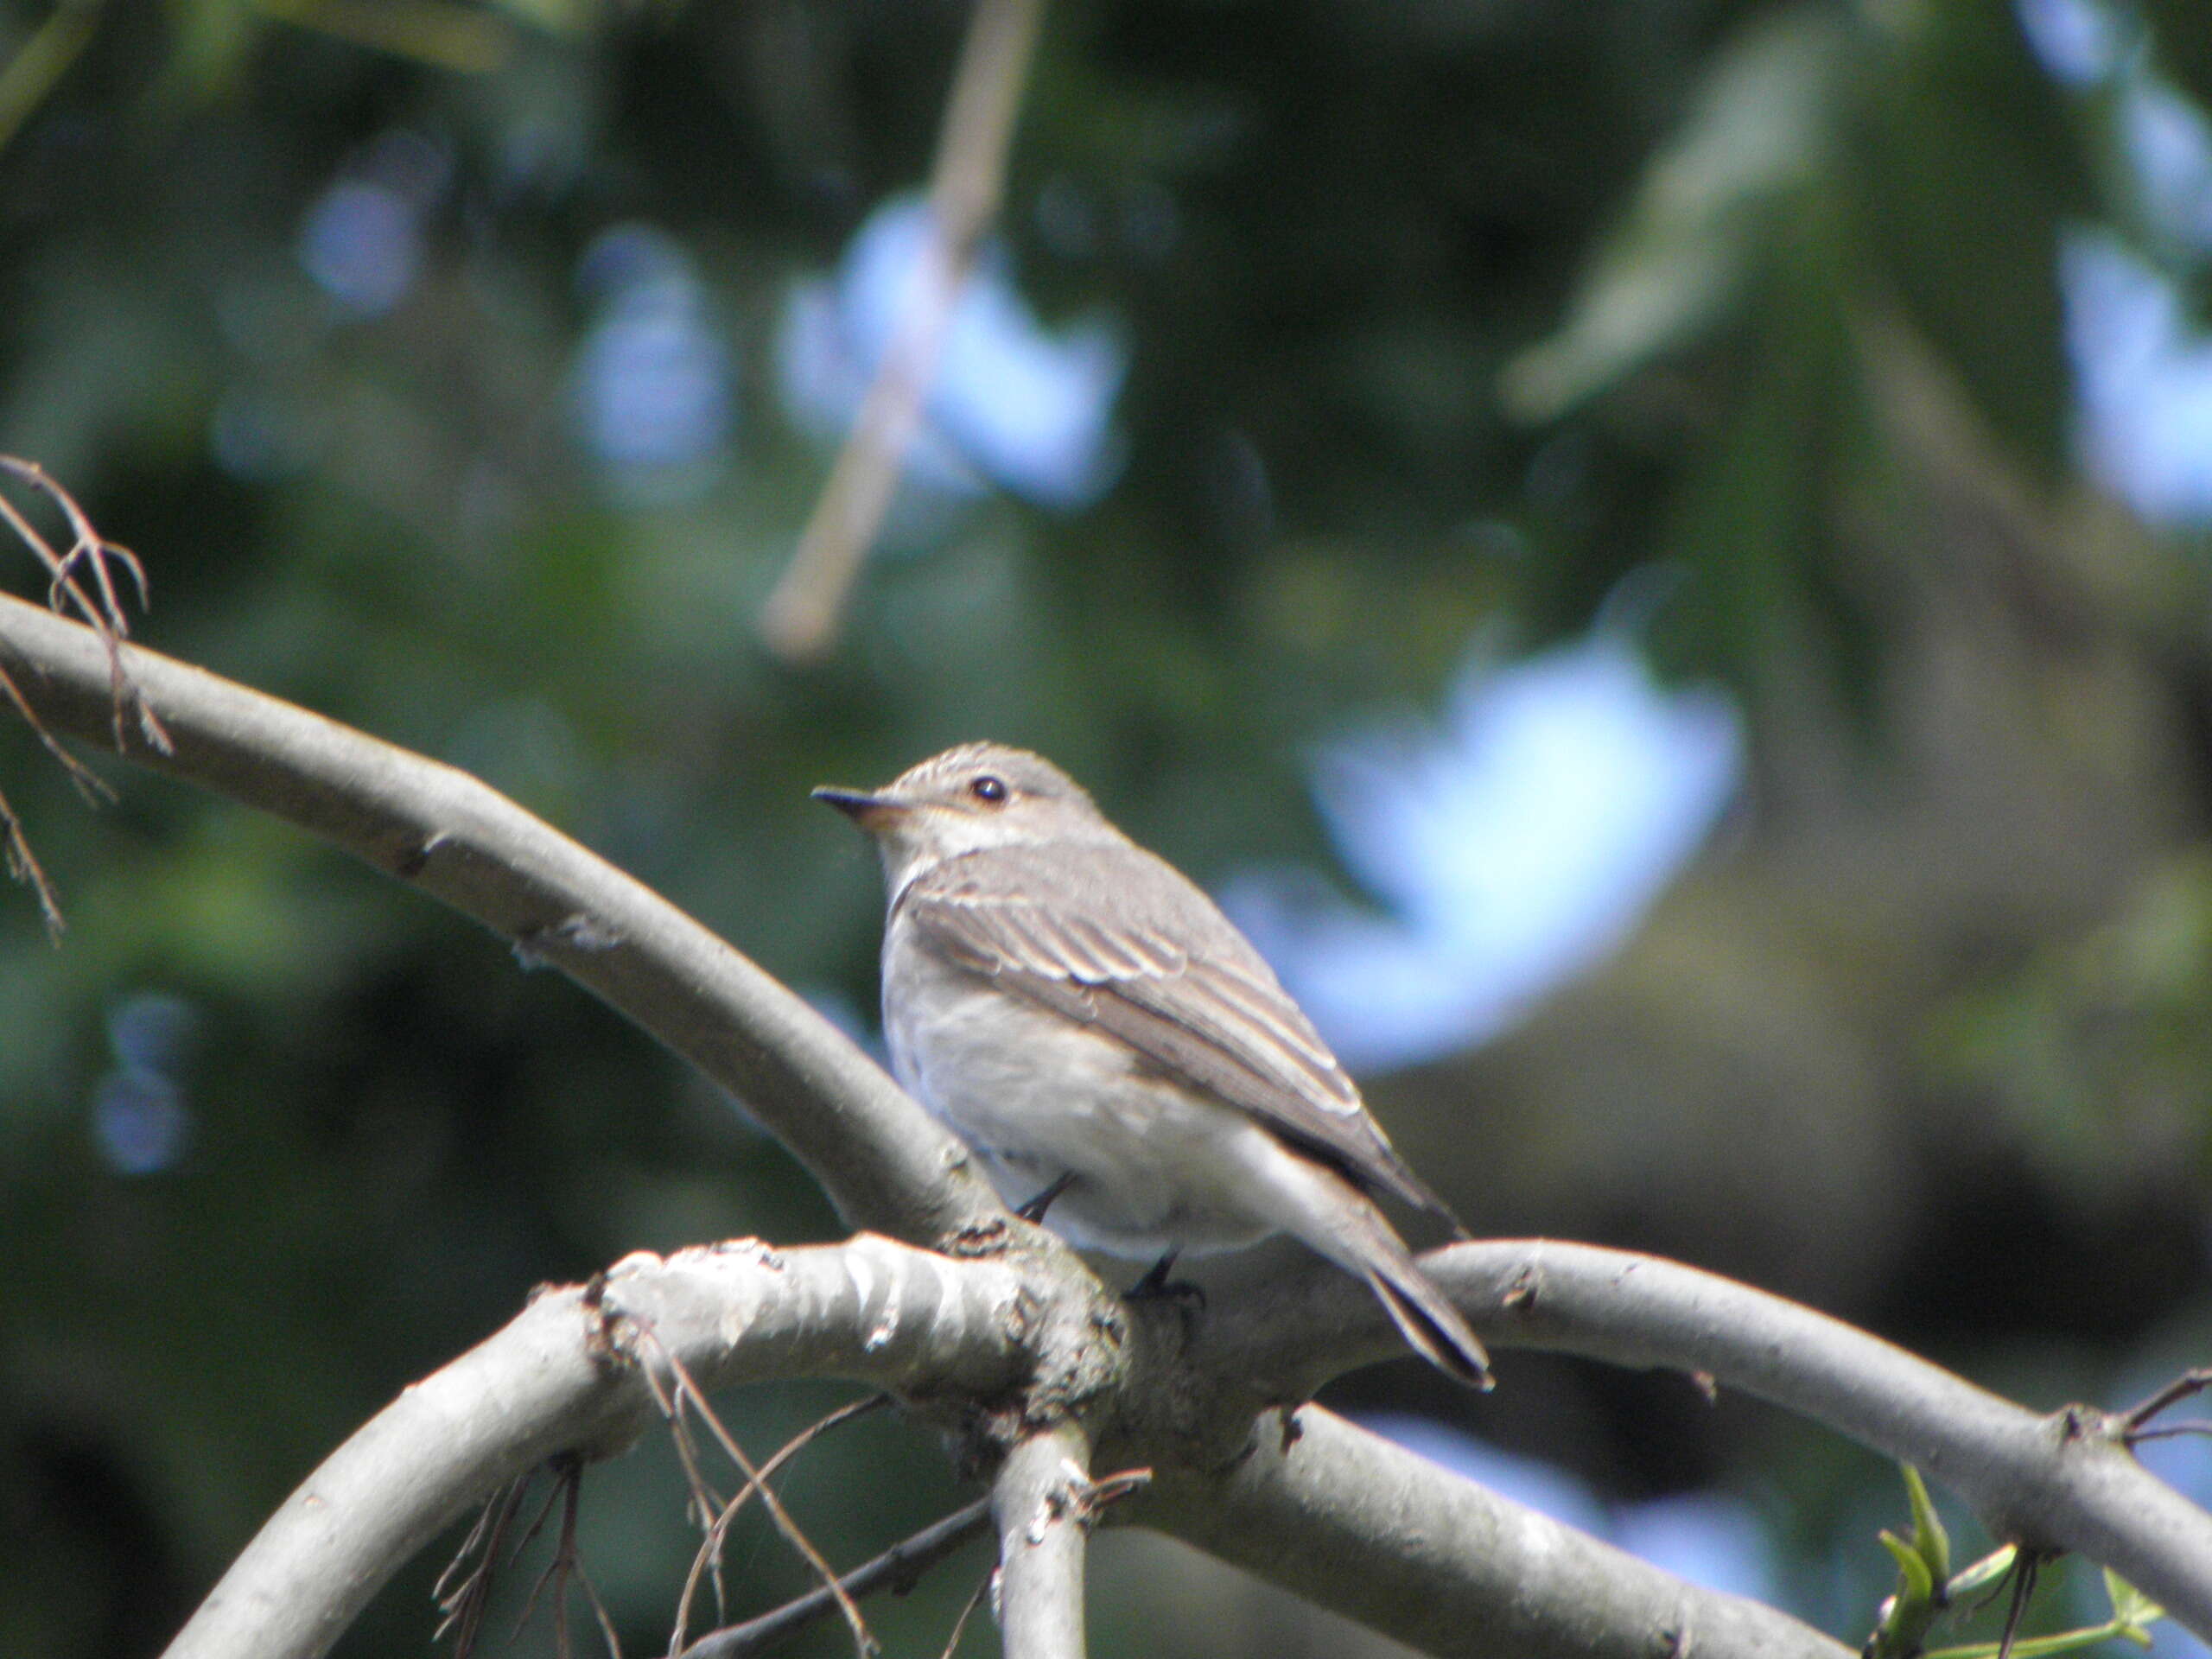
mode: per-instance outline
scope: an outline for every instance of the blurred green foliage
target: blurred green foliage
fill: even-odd
[[[828,465],[776,402],[778,318],[880,200],[921,181],[963,10],[937,0],[604,4],[603,0],[6,0],[0,29],[0,448],[37,458],[153,571],[149,644],[474,770],[690,907],[779,975],[849,1013],[873,1001],[875,874],[808,785],[874,780],[951,740],[988,734],[1044,748],[1089,782],[1130,830],[1209,880],[1253,861],[1330,861],[1301,772],[1316,741],[1375,712],[1431,702],[1472,639],[1524,649],[1581,628],[1635,572],[1657,659],[1739,696],[1754,747],[1739,822],[1621,957],[1491,1049],[1376,1084],[1401,1144],[1477,1224],[1663,1249],[1820,1301],[2039,1404],[2146,1386],[2145,1354],[2203,1353],[2212,935],[2204,574],[2195,537],[2136,524],[2081,474],[2056,260],[2069,227],[2097,223],[2200,294],[2203,259],[2145,214],[2114,97],[2052,78],[2000,0],[1226,3],[1070,0],[1050,11],[1004,225],[1024,293],[1054,318],[1109,310],[1133,345],[1119,484],[1078,515],[976,504],[871,566],[836,656],[798,671],[765,655],[752,631]],[[56,1656],[151,1652],[313,1461],[397,1388],[497,1326],[536,1282],[710,1236],[834,1236],[836,1218],[788,1158],[632,1030],[460,923],[279,828],[109,763],[120,804],[88,813],[21,732],[0,739],[0,778],[60,889],[71,929],[53,950],[22,893],[0,916],[0,1650]],[[1770,1516],[1798,1605],[1847,1635],[1871,1626],[1893,1485],[1878,1461],[1678,1384],[1509,1355],[1496,1402],[1471,1407],[1408,1364],[1351,1381],[1342,1400],[1447,1414],[1625,1497],[1718,1484]],[[605,305],[587,257],[611,227],[647,224],[688,255],[731,362],[729,437],[668,487],[629,487],[580,440],[577,366]],[[850,1560],[948,1508],[956,1487],[934,1448],[887,1420],[808,1452],[791,1502],[832,1555]],[[1338,1651],[1350,1638],[1166,1565],[1103,1575],[1101,1630],[1120,1652]],[[586,1550],[632,1646],[656,1643],[688,1551],[668,1459],[652,1448],[588,1477]],[[415,263],[388,308],[347,307],[308,274],[308,226],[334,187],[366,177],[411,191]],[[2193,7],[2113,0],[2129,72],[2212,95]],[[381,1600],[344,1652],[422,1651],[429,1565]],[[797,1389],[728,1402],[759,1453],[835,1396]],[[926,1650],[974,1583],[970,1561],[884,1617]],[[766,1534],[741,1540],[731,1588],[749,1609],[803,1583]]]

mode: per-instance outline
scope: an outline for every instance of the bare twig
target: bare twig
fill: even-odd
[[[67,925],[56,890],[35,855],[21,820],[3,794],[0,792],[0,861],[11,879],[31,887],[49,938],[57,944]]]
[[[483,1505],[474,1525],[434,1586],[433,1598],[442,1616],[432,1640],[442,1640],[449,1631],[454,1636],[454,1659],[470,1659],[488,1602],[504,1539],[535,1472],[531,1471],[505,1484]]]
[[[671,1656],[683,1649],[693,1599],[703,1575],[711,1571],[715,1581],[718,1618],[727,1616],[721,1580],[721,1556],[732,1523],[755,1488],[750,1480],[716,1513],[702,1517],[706,1530],[683,1586],[671,1634],[670,1650]],[[766,1482],[803,1450],[824,1433],[893,1403],[890,1395],[869,1395],[831,1411],[797,1435],[760,1466],[760,1480]]]
[[[571,1651],[568,1630],[566,1580],[572,1575],[593,1614],[610,1659],[622,1659],[621,1646],[611,1617],[589,1574],[582,1557],[578,1539],[578,1530],[582,1461],[572,1455],[566,1459],[562,1525],[555,1561],[563,1569],[556,1588],[555,1622],[557,1659],[570,1659]]]
[[[883,1588],[904,1595],[923,1572],[984,1530],[990,1519],[991,1500],[982,1498],[922,1529],[842,1576],[838,1582],[855,1600]],[[704,1635],[672,1659],[749,1659],[833,1611],[837,1604],[828,1588],[819,1588],[743,1623]],[[1103,1508],[1142,1489],[1153,1478],[1150,1469],[1126,1471],[1099,1481],[1084,1494],[1083,1521],[1090,1525]],[[945,1653],[950,1655],[976,1602],[972,1600],[957,1622]],[[848,1416],[888,1399],[880,1395],[842,1409]],[[833,1425],[826,1420],[808,1431],[810,1437]],[[772,1471],[773,1462],[762,1467],[764,1478]]]
[[[49,938],[58,944],[67,925],[57,891],[35,855],[21,818],[0,792],[0,848],[4,848],[4,865],[10,877],[33,887]],[[70,753],[46,728],[9,674],[0,669],[0,696],[4,696],[49,754],[58,762],[87,804],[95,805],[113,798],[113,791],[105,783]]]
[[[940,1659],[953,1659],[969,1622],[990,1590],[995,1572],[995,1568],[985,1572],[980,1578],[976,1587],[957,1618],[945,1645],[941,1651]]]
[[[2039,1578],[2044,1557],[2024,1548],[2016,1555],[2012,1568],[2012,1588],[2005,1618],[1999,1639],[1995,1659],[2009,1659]]]
[[[1079,1517],[1085,1528],[1095,1527],[1104,1510],[1147,1489],[1154,1479],[1154,1471],[1148,1467],[1127,1469],[1096,1480],[1082,1494],[1082,1511]]]
[[[397,1567],[493,1491],[566,1450],[610,1456],[666,1420],[646,1376],[659,1363],[643,1351],[645,1321],[703,1389],[835,1372],[877,1387],[995,1397],[1018,1384],[1033,1363],[1005,1316],[1026,1281],[1001,1257],[956,1261],[865,1236],[841,1244],[773,1252],[742,1242],[617,1263],[597,1302],[575,1286],[542,1294],[501,1332],[405,1391],[309,1474],[235,1561],[168,1649],[168,1659],[318,1659]]]
[[[2188,1370],[2119,1417],[2124,1432],[2131,1441],[2162,1437],[2176,1431],[2170,1429],[2145,1433],[2146,1424],[2175,1404],[2212,1388],[2212,1366]],[[2194,1425],[2183,1425],[2183,1430]]]
[[[509,1639],[517,1639],[528,1626],[548,1582],[559,1575],[563,1580],[555,1595],[555,1637],[558,1659],[569,1659],[565,1609],[567,1560],[563,1551],[558,1548],[532,1584]],[[580,1486],[580,1466],[569,1457],[556,1463],[554,1482],[537,1515],[516,1545],[514,1558],[517,1561],[543,1529],[556,1503],[563,1505],[565,1533],[566,1510]]]
[[[686,1419],[689,1395],[679,1387],[671,1401],[664,1403],[671,1433],[689,1490],[689,1508],[702,1528],[710,1527],[715,1516],[724,1507],[724,1500],[707,1478]],[[647,1380],[654,1384],[657,1399],[661,1395],[656,1380],[649,1376]],[[741,1491],[741,1496],[751,1491],[750,1481]]]
[[[891,339],[790,565],[763,610],[760,630],[770,648],[793,662],[817,658],[834,643],[854,582],[883,521],[935,370],[951,314],[977,246],[997,213],[1003,191],[1007,156],[1034,49],[1044,0],[976,0],[941,130],[930,188],[928,234]]]
[[[2212,1437],[2212,1420],[2187,1420],[2177,1423],[2152,1428],[2132,1430],[2126,1437],[2128,1444],[2135,1446],[2152,1441],[2194,1436]]]
[[[573,1649],[569,1626],[568,1599],[571,1580],[582,1589],[612,1659],[621,1659],[620,1644],[611,1618],[584,1566],[577,1536],[583,1460],[571,1452],[554,1459],[555,1484],[542,1511],[516,1548],[517,1557],[535,1539],[557,1500],[562,1513],[555,1554],[533,1585],[516,1625],[514,1636],[518,1637],[531,1618],[539,1598],[550,1583],[553,1586],[552,1617],[556,1659],[572,1659]]]
[[[64,598],[108,645],[114,738],[121,748],[124,708],[134,705],[147,738],[158,747],[167,745],[167,734],[137,687],[123,671],[118,643],[129,626],[107,568],[110,559],[123,563],[137,582],[142,607],[147,596],[143,568],[133,554],[101,538],[76,500],[34,463],[0,454],[0,469],[45,495],[59,506],[71,528],[73,542],[67,554],[57,554],[43,536],[4,495],[0,495],[0,523],[4,523],[46,568],[49,579],[49,604],[59,609]],[[66,925],[57,891],[35,853],[23,824],[3,795],[0,795],[0,859],[10,877],[32,887],[50,939],[58,942]],[[0,670],[0,690],[91,805],[112,798],[112,791],[59,743],[4,668]],[[8,114],[12,76],[54,26],[78,12],[86,12],[84,27],[89,34],[91,8],[68,0],[0,75],[0,145],[12,129]],[[74,576],[79,567],[88,568],[100,595],[96,602]]]
[[[509,1638],[512,1643],[527,1628],[548,1582],[559,1578],[555,1599],[555,1634],[559,1659],[569,1659],[565,1605],[569,1560],[563,1548],[557,1549],[534,1581]],[[509,1565],[516,1564],[538,1536],[557,1504],[563,1506],[564,1541],[569,1510],[580,1488],[581,1464],[573,1455],[564,1454],[552,1462],[554,1480],[537,1514],[516,1544]]]
[[[73,613],[100,636],[108,657],[114,747],[124,751],[124,710],[134,712],[145,742],[162,754],[172,752],[169,735],[124,664],[120,646],[130,631],[110,565],[120,563],[134,581],[142,610],[149,603],[144,566],[132,551],[102,537],[79,502],[35,462],[0,454],[0,470],[49,499],[63,515],[73,539],[67,551],[57,554],[41,532],[3,495],[0,495],[0,518],[46,567],[49,579],[48,606],[58,613]],[[88,593],[79,573],[87,575],[98,596]]]
[[[78,760],[48,730],[13,680],[4,671],[0,671],[0,695],[4,695],[47,751],[61,767],[87,805],[97,806],[112,802],[117,798],[111,786]]]
[[[746,1490],[757,1491],[779,1530],[818,1575],[844,1615],[861,1659],[880,1650],[852,1598],[843,1592],[835,1570],[792,1518],[772,1488],[764,1483],[760,1471],[714,1412],[676,1352],[661,1340],[649,1322],[639,1320],[637,1325],[676,1380],[674,1397],[664,1395],[660,1381],[648,1366],[645,1377],[671,1423],[678,1421],[685,1398],[705,1422],[725,1452],[746,1476]]]
[[[921,1573],[986,1530],[991,1519],[988,1498],[978,1500],[910,1536],[837,1580],[847,1597],[855,1599],[885,1588],[902,1592],[912,1586]],[[744,1623],[709,1633],[683,1650],[678,1659],[751,1659],[794,1632],[832,1613],[839,1605],[827,1587],[819,1588]]]

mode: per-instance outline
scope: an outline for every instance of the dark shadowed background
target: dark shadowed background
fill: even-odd
[[[947,742],[988,734],[1046,750],[1247,923],[1357,1071],[1408,1156],[1480,1231],[1550,1233],[1661,1251],[1815,1302],[2035,1405],[2127,1402],[2212,1351],[2212,671],[2204,530],[2212,521],[2212,32],[2186,0],[1059,2],[1047,12],[1001,226],[960,303],[890,525],[824,660],[786,665],[757,629],[896,309],[964,8],[936,1],[0,0],[0,448],[40,461],[151,571],[146,642],[473,770],[659,888],[874,1041],[876,871],[810,785],[875,782]],[[0,899],[0,1651],[65,1659],[155,1651],[285,1491],[392,1392],[509,1318],[534,1285],[688,1241],[834,1236],[820,1193],[735,1108],[579,992],[391,882],[244,811],[111,763],[118,803],[89,812],[26,734],[0,722],[0,776],[67,909],[59,950],[20,888]],[[1874,1532],[1904,1521],[1896,1472],[1832,1438],[1681,1380],[1507,1353],[1494,1396],[1465,1397],[1408,1360],[1346,1380],[1331,1402],[1682,1571],[1777,1599],[1856,1643],[1890,1575]],[[1128,1655],[1352,1653],[1366,1640],[1159,1541],[1107,1534],[1092,1558],[1099,1648]],[[883,1418],[807,1452],[785,1491],[823,1549],[850,1562],[957,1501],[936,1445]],[[588,1477],[586,1560],[634,1652],[660,1645],[690,1547],[671,1457],[656,1445]],[[880,1615],[895,1652],[935,1653],[983,1567],[972,1552]],[[429,1560],[380,1599],[342,1653],[427,1652]],[[756,1516],[730,1558],[733,1604],[758,1609],[806,1580]],[[756,1455],[846,1394],[793,1387],[725,1402]],[[2076,1573],[2042,1621],[2094,1618],[2094,1573]],[[2212,1447],[2172,1442],[2175,1478],[2212,1494]]]

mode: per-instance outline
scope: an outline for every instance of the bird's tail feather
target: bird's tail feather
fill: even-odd
[[[1265,1142],[1274,1159],[1250,1190],[1259,1212],[1366,1282],[1413,1349],[1455,1380],[1484,1389],[1490,1386],[1487,1355],[1465,1318],[1420,1268],[1389,1221],[1362,1191],[1338,1171],[1295,1154],[1269,1136]]]
[[[1486,1351],[1458,1310],[1409,1259],[1400,1264],[1370,1266],[1363,1275],[1410,1345],[1428,1361],[1461,1383],[1486,1390],[1492,1386]]]

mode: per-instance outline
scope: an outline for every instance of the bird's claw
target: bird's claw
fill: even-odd
[[[1041,1224],[1052,1203],[1071,1185],[1077,1178],[1072,1171],[1063,1173],[1039,1193],[1017,1208],[1014,1212],[1020,1218],[1033,1224]]]
[[[1205,1292],[1193,1282],[1172,1281],[1169,1275],[1179,1253],[1171,1249],[1158,1261],[1124,1294],[1125,1301],[1136,1302],[1166,1298],[1173,1299],[1192,1311],[1203,1311],[1206,1303]]]

